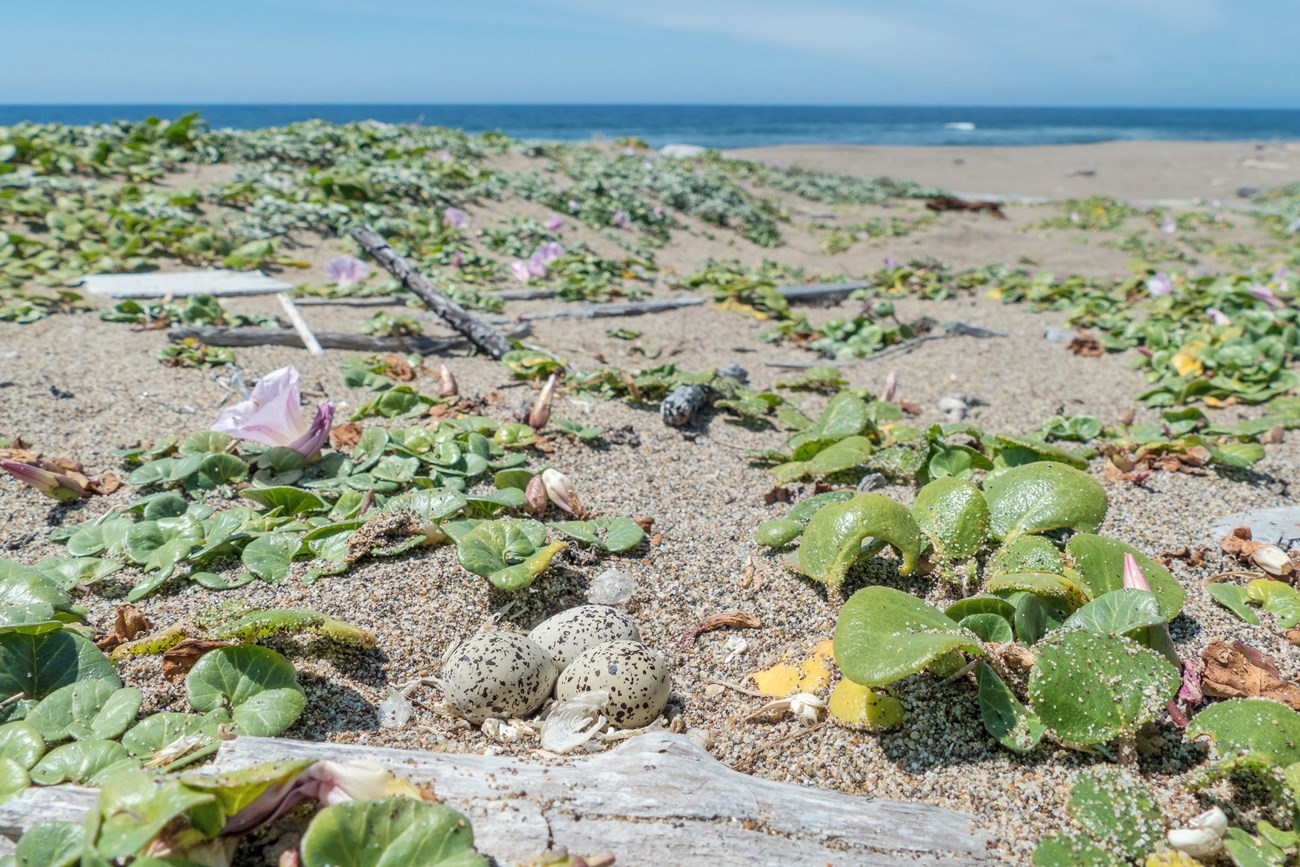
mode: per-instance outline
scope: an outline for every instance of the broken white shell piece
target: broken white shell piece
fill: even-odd
[[[1209,829],[1221,836],[1225,833],[1228,827],[1228,820],[1225,813],[1218,807],[1213,807],[1191,820],[1188,827]]]
[[[500,743],[515,743],[528,736],[535,735],[535,731],[522,720],[514,719],[508,721],[489,717],[483,723],[480,728],[483,734],[491,740]]]
[[[748,718],[753,719],[766,713],[787,713],[796,718],[806,726],[811,726],[818,721],[821,710],[825,707],[825,703],[814,695],[806,693],[799,693],[789,697],[768,703],[751,714]]]
[[[1291,575],[1296,569],[1287,553],[1277,546],[1269,544],[1263,544],[1255,548],[1250,554],[1250,559],[1261,569],[1273,577],[1283,577]]]
[[[390,688],[388,696],[380,703],[377,709],[378,722],[382,728],[397,729],[403,728],[411,718],[413,711],[412,705],[402,692]]]
[[[1193,858],[1202,858],[1215,854],[1222,846],[1221,835],[1211,828],[1199,827],[1171,829],[1167,834],[1167,840],[1172,848]]]
[[[541,745],[543,749],[559,754],[564,754],[597,742],[597,738],[606,725],[606,719],[600,711],[611,699],[607,691],[600,690],[580,693],[552,707],[541,726]]]

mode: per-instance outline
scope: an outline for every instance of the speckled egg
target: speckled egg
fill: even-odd
[[[580,693],[601,690],[608,691],[611,698],[601,711],[616,728],[633,728],[648,725],[663,711],[669,696],[669,667],[663,657],[640,642],[623,640],[605,643],[588,649],[579,655],[560,675],[556,688],[556,699],[564,701]]]
[[[558,669],[548,652],[529,639],[517,634],[505,632],[490,632],[473,637],[462,644],[444,664],[442,675],[447,702],[469,721],[477,725],[490,717],[503,718],[524,717],[538,710],[550,695],[557,679]]]
[[[641,641],[637,624],[629,615],[610,606],[596,605],[581,605],[561,612],[545,620],[529,633],[529,638],[545,649],[562,671],[582,653],[590,648],[612,641]]]

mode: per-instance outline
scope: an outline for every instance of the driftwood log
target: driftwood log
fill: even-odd
[[[325,348],[371,352],[415,352],[427,356],[464,346],[471,342],[467,337],[459,336],[441,338],[418,335],[403,337],[375,337],[343,332],[318,332],[315,336],[319,345]],[[178,342],[193,338],[206,345],[239,347],[246,346],[273,345],[304,347],[302,337],[295,331],[286,329],[252,328],[180,327],[167,330],[169,341]],[[503,337],[512,338],[525,336],[529,330],[527,325],[521,325],[504,333]]]
[[[208,771],[217,773],[278,759],[373,760],[414,781],[428,784],[440,801],[470,817],[479,851],[505,865],[522,863],[553,847],[581,854],[613,853],[620,867],[676,865],[819,865],[986,864],[989,835],[977,829],[972,816],[926,805],[875,799],[760,779],[730,770],[683,736],[662,732],[639,735],[611,751],[550,766],[499,757],[384,749],[243,736],[225,743]],[[37,820],[79,821],[95,801],[94,790],[63,786],[31,789],[0,806],[0,835],[13,839]]]
[[[513,348],[509,341],[489,325],[468,312],[455,301],[440,291],[408,260],[397,254],[380,234],[369,226],[360,226],[351,231],[352,237],[383,267],[399,280],[405,288],[418,296],[430,309],[492,358],[499,359]]]
[[[1000,202],[989,200],[966,200],[950,196],[938,196],[926,200],[925,207],[929,210],[937,212],[952,211],[986,212],[999,219],[1006,219]]]
[[[705,299],[693,296],[640,302],[612,302],[597,304],[574,305],[557,310],[521,315],[517,319],[527,322],[556,319],[586,319],[631,316],[636,316],[701,305],[705,303]]]
[[[791,304],[831,304],[842,300],[854,290],[868,288],[872,285],[863,281],[852,283],[818,283],[778,286],[776,291]]]

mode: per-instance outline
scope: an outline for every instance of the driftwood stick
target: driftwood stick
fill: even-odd
[[[299,297],[295,299],[297,306],[333,306],[366,307],[399,306],[405,305],[407,299],[397,296],[379,296],[367,298],[339,297]]]
[[[840,301],[853,291],[858,289],[869,288],[870,283],[860,282],[853,283],[821,283],[778,286],[776,291],[780,294],[789,302],[794,304],[819,302],[826,303]]]
[[[281,293],[276,296],[279,302],[295,331],[301,339],[303,344],[311,355],[316,356],[323,355],[324,351],[305,319],[292,300],[287,294]]]
[[[519,316],[520,321],[534,321],[556,319],[585,319],[642,315],[705,304],[705,299],[697,297],[678,298],[640,302],[612,303],[577,305],[570,308]]]
[[[418,296],[430,309],[492,358],[497,360],[512,349],[510,342],[489,325],[471,314],[439,290],[408,260],[398,255],[377,231],[368,226],[360,226],[351,231],[352,237],[383,267],[399,280],[405,288]]]
[[[325,348],[371,352],[416,352],[427,356],[461,347],[470,342],[468,338],[460,336],[437,338],[420,335],[404,337],[373,337],[341,332],[322,332],[315,335],[320,345]],[[245,346],[272,345],[303,347],[303,340],[295,331],[285,329],[194,327],[171,328],[167,333],[168,339],[176,343],[191,337],[207,345],[240,347]],[[526,323],[505,332],[505,338],[515,338],[524,336],[530,331]]]

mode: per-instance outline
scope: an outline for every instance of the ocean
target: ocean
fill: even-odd
[[[84,124],[152,116],[173,117],[198,109],[212,127],[254,128],[280,125],[312,118],[341,123],[364,120],[448,126],[475,132],[495,130],[520,138],[569,141],[637,136],[657,148],[670,142],[729,148],[805,143],[924,146],[933,145],[1011,146],[1085,143],[1120,140],[1253,140],[1300,139],[1300,110],[850,106],[497,105],[375,105],[0,105],[0,127],[24,121]]]

